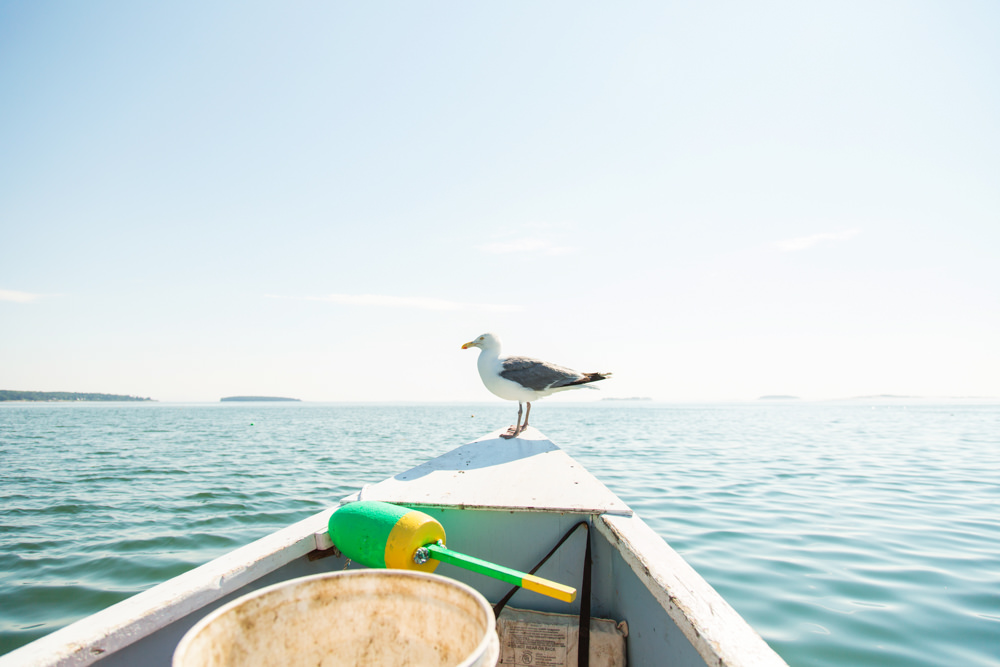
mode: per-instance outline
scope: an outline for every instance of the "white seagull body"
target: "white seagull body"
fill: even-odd
[[[590,383],[611,377],[611,373],[583,373],[547,362],[522,356],[502,356],[500,338],[493,333],[486,333],[469,342],[462,345],[462,350],[477,346],[481,350],[477,364],[481,379],[488,390],[502,399],[519,401],[518,421],[502,437],[511,438],[516,436],[528,427],[528,418],[530,414],[531,402],[560,391],[585,387]],[[523,425],[521,424],[522,402],[528,406]]]

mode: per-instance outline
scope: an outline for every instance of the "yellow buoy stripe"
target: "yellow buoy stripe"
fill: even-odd
[[[438,561],[433,559],[423,564],[418,564],[413,561],[414,554],[419,547],[445,539],[445,532],[440,523],[425,513],[416,510],[412,510],[400,518],[393,527],[386,541],[385,554],[385,563],[387,568],[414,570],[431,572],[438,566]]]
[[[546,595],[565,602],[574,602],[577,592],[575,588],[567,586],[543,579],[530,574],[524,574],[521,586],[525,589]]]

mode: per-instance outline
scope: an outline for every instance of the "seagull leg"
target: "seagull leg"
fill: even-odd
[[[530,414],[531,402],[527,402],[527,408],[523,424],[520,429],[520,432],[524,432],[528,427],[528,421]]]
[[[509,428],[506,433],[500,435],[505,439],[509,439],[517,436],[521,431],[521,421],[523,406],[521,402],[519,402],[519,407],[517,425]],[[529,412],[530,410],[530,403],[529,405]]]

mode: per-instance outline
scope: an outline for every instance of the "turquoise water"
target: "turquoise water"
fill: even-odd
[[[764,403],[725,405],[678,405],[615,402],[580,405],[542,402],[532,412],[533,423],[613,489],[698,570],[792,666],[859,665],[1000,665],[1000,406],[979,404],[865,403]],[[332,504],[343,495],[508,424],[516,413],[507,405],[154,404],[0,404],[0,654]]]

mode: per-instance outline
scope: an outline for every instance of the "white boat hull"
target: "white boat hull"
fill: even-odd
[[[420,508],[446,526],[448,547],[523,571],[531,569],[571,527],[583,519],[591,524],[592,556],[591,616],[628,622],[627,650],[629,665],[705,666],[786,665],[781,659],[715,590],[619,499],[570,458],[532,429],[521,439],[507,442],[492,435],[362,491],[364,499],[383,500]],[[185,632],[210,611],[253,590],[293,578],[353,567],[333,547],[325,530],[331,509],[295,524],[142,593],[0,658],[0,667],[68,665],[169,665],[173,651]],[[578,587],[582,576],[585,531],[577,531],[536,574]],[[435,572],[471,585],[494,603],[511,588],[507,584],[442,563]],[[579,614],[579,601],[567,604],[521,589],[509,604],[516,607],[569,614]]]

